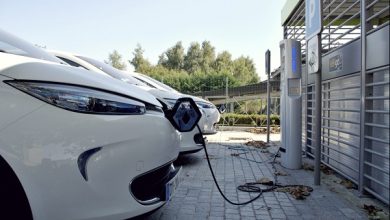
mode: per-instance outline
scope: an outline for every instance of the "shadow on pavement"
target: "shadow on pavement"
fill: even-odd
[[[178,159],[174,162],[174,165],[177,166],[189,166],[196,165],[202,162],[202,157],[200,156],[202,151],[199,151],[201,152],[191,154],[179,155]]]

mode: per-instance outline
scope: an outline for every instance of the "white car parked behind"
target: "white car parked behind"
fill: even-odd
[[[153,87],[135,78],[131,75],[129,73],[123,72],[103,62],[85,56],[77,55],[72,54],[67,52],[57,51],[50,50],[49,52],[58,58],[62,60],[72,66],[79,67],[104,75],[123,81],[131,85],[134,85],[148,92],[153,95],[161,101],[168,105],[172,108],[178,99],[186,96],[179,93],[170,91],[163,89]],[[189,132],[185,132],[181,133],[182,136],[180,146],[180,154],[193,153],[199,151],[204,147],[202,145],[203,137],[196,128]],[[201,117],[201,118],[198,124],[201,128],[205,128],[205,117]],[[171,103],[170,100],[174,100]]]
[[[139,73],[132,72],[134,73],[130,73],[133,77],[150,86],[163,91],[170,91],[170,92],[179,94],[182,96],[188,96],[192,98],[198,106],[202,112],[203,113],[204,121],[202,128],[203,135],[204,134],[215,134],[217,131],[217,123],[219,122],[220,118],[220,113],[214,104],[208,101],[198,97],[194,96],[186,95],[181,93],[167,85],[161,82],[146,75]],[[171,101],[174,102],[174,100]]]
[[[164,116],[160,103],[150,94],[136,87],[100,74],[58,63],[59,60],[34,46],[0,30],[0,190],[0,219],[24,219],[28,218],[41,219],[123,219],[137,216],[161,207],[170,197],[173,190],[177,184],[179,169],[175,168],[172,163],[178,156],[179,150],[180,134]]]

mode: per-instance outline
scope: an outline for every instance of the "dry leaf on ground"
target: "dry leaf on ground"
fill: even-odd
[[[303,163],[303,169],[306,170],[314,171],[314,166],[310,164],[306,163]]]
[[[273,181],[266,177],[263,177],[259,179],[258,178],[257,183],[259,183],[265,185],[273,185]]]
[[[262,141],[247,141],[249,142],[245,143],[245,145],[250,146],[252,146],[256,148],[264,148],[262,149],[269,147],[269,146],[266,142]]]

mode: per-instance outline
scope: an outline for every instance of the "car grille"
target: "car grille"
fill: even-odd
[[[150,205],[156,203],[160,201],[166,201],[166,192],[165,185],[175,176],[178,171],[171,162],[163,166],[141,175],[135,178],[130,184],[130,189],[131,193],[136,200],[140,203],[144,205]]]

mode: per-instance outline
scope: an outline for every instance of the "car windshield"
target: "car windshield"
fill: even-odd
[[[105,63],[88,57],[80,56],[75,56],[89,63],[97,68],[101,70],[112,77],[126,82],[130,84],[147,86],[144,83],[125,73],[115,68],[110,65]]]
[[[170,91],[178,93],[178,91],[167,85],[153,78],[143,74],[138,73],[140,77],[146,78],[147,79],[155,83],[159,86],[169,91]]]
[[[64,64],[64,62],[63,61],[48,53],[44,50],[34,45],[15,36],[0,29],[0,52],[6,53],[23,56],[39,59]]]

